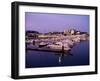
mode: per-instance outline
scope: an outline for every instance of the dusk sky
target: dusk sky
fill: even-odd
[[[41,33],[44,33],[56,31],[60,32],[58,31],[62,32],[66,29],[74,29],[84,32],[89,32],[89,16],[87,15],[80,15],[66,14],[58,14],[44,13],[39,13],[29,12],[25,12],[25,25],[26,31],[29,30],[37,31]]]

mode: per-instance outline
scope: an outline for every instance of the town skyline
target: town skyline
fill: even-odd
[[[77,31],[82,32],[82,31],[74,29],[73,27],[72,29],[68,28],[70,29],[65,29],[62,31],[50,31],[44,33],[46,33],[48,33],[53,32],[51,33],[56,32],[62,33],[61,32],[73,30]],[[43,34],[44,32],[40,32],[37,30],[26,30],[26,33],[28,31],[32,32],[33,31],[34,32]],[[86,33],[88,33],[87,31]]]

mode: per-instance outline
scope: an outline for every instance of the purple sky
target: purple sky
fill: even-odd
[[[37,31],[41,33],[45,33],[53,31],[61,31],[61,32],[65,29],[72,29],[70,28],[74,29],[84,32],[89,32],[89,16],[87,15],[80,15],[66,14],[58,14],[44,13],[39,13],[29,12],[25,12],[25,26],[26,30],[32,30]]]

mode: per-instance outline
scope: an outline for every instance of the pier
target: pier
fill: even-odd
[[[62,53],[66,53],[72,49],[65,49],[63,45],[61,49],[53,49],[45,47],[39,48],[40,47],[35,48],[33,47],[29,47],[26,45],[27,47],[26,48],[27,52],[29,50],[34,51],[38,51],[51,52]]]

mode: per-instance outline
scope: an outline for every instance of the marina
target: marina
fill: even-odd
[[[26,50],[40,51],[44,51],[47,52],[45,51],[50,52],[66,52],[72,50],[70,49],[76,45],[74,44],[76,44],[82,41],[88,40],[88,36],[87,38],[86,35],[73,35],[69,36],[60,36],[62,37],[55,36],[57,37],[53,36],[50,40],[48,36],[48,38],[46,37],[47,38],[44,37],[40,39],[40,38],[33,39],[26,41]],[[31,47],[32,48],[28,47],[31,43]]]
[[[47,67],[70,66],[89,65],[89,36],[90,38],[89,29],[89,16],[87,15],[83,15],[65,14],[56,14],[50,13],[52,14],[44,13],[34,13],[26,12],[25,17],[25,53],[25,67],[28,68],[32,68]]]

